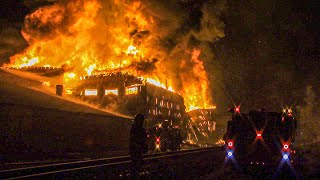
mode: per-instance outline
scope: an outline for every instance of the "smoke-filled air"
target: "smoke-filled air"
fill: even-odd
[[[29,45],[24,51],[11,57],[7,67],[47,66],[63,68],[65,72],[64,77],[65,86],[70,86],[74,82],[85,76],[110,72],[119,72],[131,74],[142,78],[146,81],[179,93],[184,97],[187,111],[198,108],[212,108],[214,105],[210,87],[215,84],[207,78],[211,68],[208,62],[214,61],[214,56],[208,45],[224,36],[224,24],[219,17],[224,10],[225,3],[221,1],[192,2],[193,7],[186,7],[187,1],[136,1],[114,0],[61,0],[50,5],[41,7],[26,16],[22,33]],[[201,14],[200,16],[194,14]]]

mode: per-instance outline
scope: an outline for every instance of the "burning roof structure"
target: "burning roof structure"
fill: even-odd
[[[59,68],[46,66],[42,67],[32,66],[25,66],[27,67],[22,67],[18,68],[14,67],[10,67],[9,69],[22,71],[34,73],[38,74],[42,76],[46,76],[48,77],[53,76],[57,76],[62,74],[66,71],[62,68]]]

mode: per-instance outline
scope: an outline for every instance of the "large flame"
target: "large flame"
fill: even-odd
[[[144,5],[139,1],[128,2],[120,0],[104,3],[97,0],[71,0],[67,1],[59,1],[50,6],[41,7],[25,17],[25,25],[22,31],[23,36],[28,42],[30,46],[22,53],[11,57],[11,62],[6,66],[16,67],[35,66],[45,66],[62,67],[67,71],[64,76],[66,85],[75,80],[79,80],[81,76],[90,75],[104,71],[119,71],[138,76],[150,83],[179,93],[184,97],[187,110],[192,110],[198,108],[209,108],[214,107],[211,102],[209,83],[203,62],[200,58],[201,50],[197,48],[189,50],[185,49],[181,56],[170,56],[159,44],[159,37],[166,36],[165,32],[158,32],[159,19],[146,11]]]
[[[201,51],[198,49],[193,49],[192,54],[192,58],[191,58],[193,65],[193,72],[194,76],[188,77],[188,75],[187,74],[185,78],[191,80],[183,82],[185,84],[183,90],[184,98],[187,106],[187,110],[193,110],[201,108],[209,109],[211,108],[215,109],[216,107],[211,104],[209,100],[210,99],[209,94],[209,89],[207,73],[206,72],[202,61],[199,59]],[[188,82],[191,81],[192,83]]]

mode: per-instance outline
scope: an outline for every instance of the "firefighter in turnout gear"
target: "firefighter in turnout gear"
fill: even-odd
[[[132,126],[130,134],[129,151],[132,161],[133,169],[133,173],[136,174],[141,170],[143,163],[143,158],[142,154],[147,152],[147,147],[146,140],[147,136],[146,131],[143,127],[144,119],[144,115],[142,114],[138,114],[135,116],[134,123]]]

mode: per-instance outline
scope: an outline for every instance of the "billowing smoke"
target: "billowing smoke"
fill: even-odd
[[[300,115],[299,119],[298,120],[298,125],[299,133],[297,136],[298,144],[302,145],[307,144],[319,143],[320,141],[320,133],[318,129],[320,125],[320,116],[319,112],[317,108],[319,104],[318,104],[316,100],[317,98],[317,94],[316,96],[315,91],[312,86],[307,86],[304,101],[304,105],[302,106],[298,106],[298,111]]]
[[[9,66],[15,66],[20,67],[33,65],[42,66],[48,65],[58,67],[65,67],[74,72],[79,76],[85,73],[90,74],[95,71],[124,70],[132,74],[155,79],[173,88],[184,96],[188,108],[197,107],[207,108],[213,104],[210,87],[213,83],[207,76],[214,68],[211,63],[214,59],[214,55],[210,46],[219,39],[224,37],[224,24],[221,18],[226,8],[225,0],[215,0],[207,1],[203,0],[191,1],[178,0],[164,1],[158,1],[134,0],[130,1],[118,0],[62,0],[37,9],[32,13],[26,16],[22,34],[29,44],[25,52],[12,57]]]
[[[9,59],[10,57],[11,56],[18,52],[23,50],[27,45],[22,36],[20,35],[19,37],[19,30],[14,26],[17,26],[19,24],[17,23],[13,24],[6,25],[0,25],[1,30],[0,33],[1,42],[0,40],[0,60],[1,58],[0,64],[5,61]]]
[[[1,1],[0,10],[0,67],[3,63],[8,62],[8,61],[10,57],[11,56],[21,51],[27,47],[27,43],[26,42],[21,35],[20,30],[23,23],[23,19],[25,15],[26,15],[28,10],[27,9],[22,3],[18,3],[14,0],[3,0]]]

